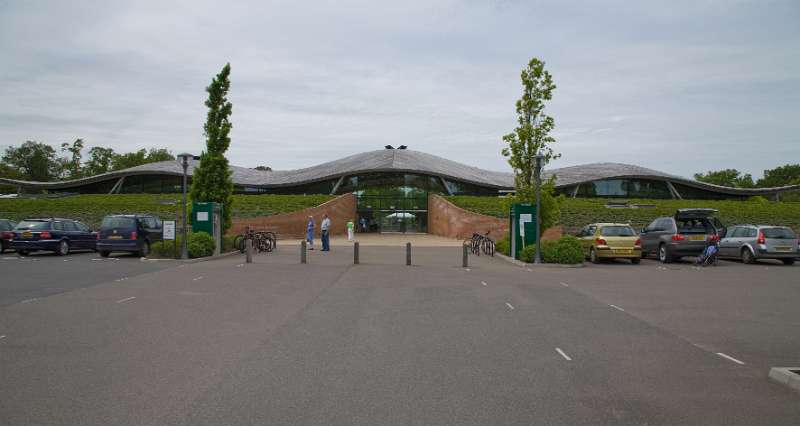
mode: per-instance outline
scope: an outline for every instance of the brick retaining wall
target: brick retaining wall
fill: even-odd
[[[349,219],[356,221],[356,197],[352,194],[345,194],[315,207],[308,208],[295,212],[250,218],[233,219],[232,225],[227,234],[242,234],[248,225],[257,230],[267,230],[275,232],[279,239],[285,239],[304,238],[309,215],[313,216],[316,223],[315,238],[319,238],[319,228],[323,214],[327,213],[331,220],[330,235],[346,235],[346,224]]]

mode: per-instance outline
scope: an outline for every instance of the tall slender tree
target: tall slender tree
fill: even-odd
[[[516,101],[517,125],[513,132],[503,136],[503,141],[509,146],[502,148],[502,154],[506,157],[515,174],[515,186],[517,199],[523,202],[530,202],[534,200],[536,187],[535,176],[535,157],[538,152],[543,155],[542,166],[546,165],[550,160],[560,157],[550,146],[557,141],[548,133],[555,127],[554,119],[544,113],[545,101],[552,100],[552,94],[556,87],[550,74],[544,67],[545,63],[537,58],[532,58],[520,74],[523,88],[522,97]],[[554,176],[542,184],[542,228],[546,229],[556,223],[560,215],[559,200],[553,196],[554,184]]]
[[[204,128],[206,140],[206,149],[201,156],[200,165],[194,170],[192,178],[191,196],[192,200],[223,203],[223,230],[227,230],[231,225],[231,219],[230,215],[233,201],[233,185],[228,160],[224,155],[230,144],[229,133],[232,127],[230,120],[232,105],[227,98],[230,85],[229,77],[231,64],[227,63],[206,89],[208,93],[208,98],[205,103],[208,108],[207,118]]]

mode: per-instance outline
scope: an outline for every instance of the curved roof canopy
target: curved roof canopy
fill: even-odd
[[[405,149],[385,149],[361,153],[306,168],[291,170],[261,171],[231,165],[233,184],[244,186],[262,188],[281,188],[317,182],[349,175],[380,172],[401,172],[427,174],[495,189],[514,189],[514,177],[512,173],[485,170],[422,152]],[[726,187],[704,183],[646,168],[633,165],[614,163],[593,163],[544,171],[545,178],[555,174],[557,186],[561,188],[602,179],[627,178],[652,179],[677,183],[717,193],[736,196],[767,195],[788,190],[800,189],[800,184],[774,188],[757,188],[747,189]],[[182,168],[179,161],[166,161],[143,165],[80,179],[54,182],[32,182],[0,178],[0,182],[18,185],[26,188],[56,190],[73,188],[126,176],[145,175],[161,175],[182,176]],[[187,172],[190,176],[198,161],[190,160]]]

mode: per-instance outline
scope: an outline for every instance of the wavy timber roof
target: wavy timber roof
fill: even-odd
[[[291,187],[366,173],[398,172],[430,175],[453,181],[466,183],[494,190],[511,190],[514,185],[513,173],[485,170],[422,152],[404,149],[385,149],[361,153],[306,168],[291,170],[261,171],[231,165],[234,184],[238,186],[265,189]],[[556,174],[557,188],[575,188],[574,194],[579,194],[578,187],[593,182],[616,179],[639,179],[666,182],[675,197],[675,184],[722,196],[741,197],[756,195],[773,195],[783,191],[800,189],[800,185],[772,188],[762,188],[746,189],[725,187],[703,183],[639,166],[615,163],[595,163],[548,170],[544,172],[545,177]],[[182,176],[182,169],[178,161],[167,161],[144,165],[76,180],[53,182],[34,182],[0,179],[0,182],[17,185],[27,189],[71,190],[87,185],[134,176]],[[197,162],[192,160],[187,171],[190,177]]]

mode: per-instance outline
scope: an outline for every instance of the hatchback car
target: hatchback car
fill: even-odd
[[[43,218],[41,219],[26,219],[16,225],[13,231],[13,238],[11,246],[18,254],[24,256],[31,252],[39,250],[52,251],[61,256],[66,255],[74,249],[84,249],[95,250],[96,234],[90,230],[87,226],[80,222],[69,219],[55,218]]]
[[[14,228],[17,223],[10,220],[4,219],[0,219],[0,255],[11,248],[11,242],[13,239],[13,232],[11,232]]]
[[[684,256],[698,256],[703,252],[709,241],[714,241],[725,234],[725,228],[719,220],[714,216],[718,211],[714,209],[701,208],[677,210],[674,216],[657,218],[641,231],[640,235],[643,257],[654,253],[662,263],[669,263]]]
[[[635,264],[640,263],[641,257],[641,246],[639,237],[634,230],[629,224],[607,223],[597,223],[588,225],[578,234],[583,250],[585,257],[589,258],[592,263],[598,263],[603,259],[613,259],[617,258],[628,259]]]
[[[724,238],[720,239],[720,257],[739,258],[745,263],[753,263],[759,259],[775,259],[780,260],[787,265],[792,265],[800,255],[800,249],[797,235],[791,228],[779,226],[753,225],[739,225],[731,228]]]
[[[150,215],[137,215],[118,215],[106,216],[103,220],[97,236],[97,249],[102,257],[107,257],[111,252],[118,251],[135,253],[141,257],[149,255],[151,244],[162,240],[163,234],[163,226],[161,220]]]

